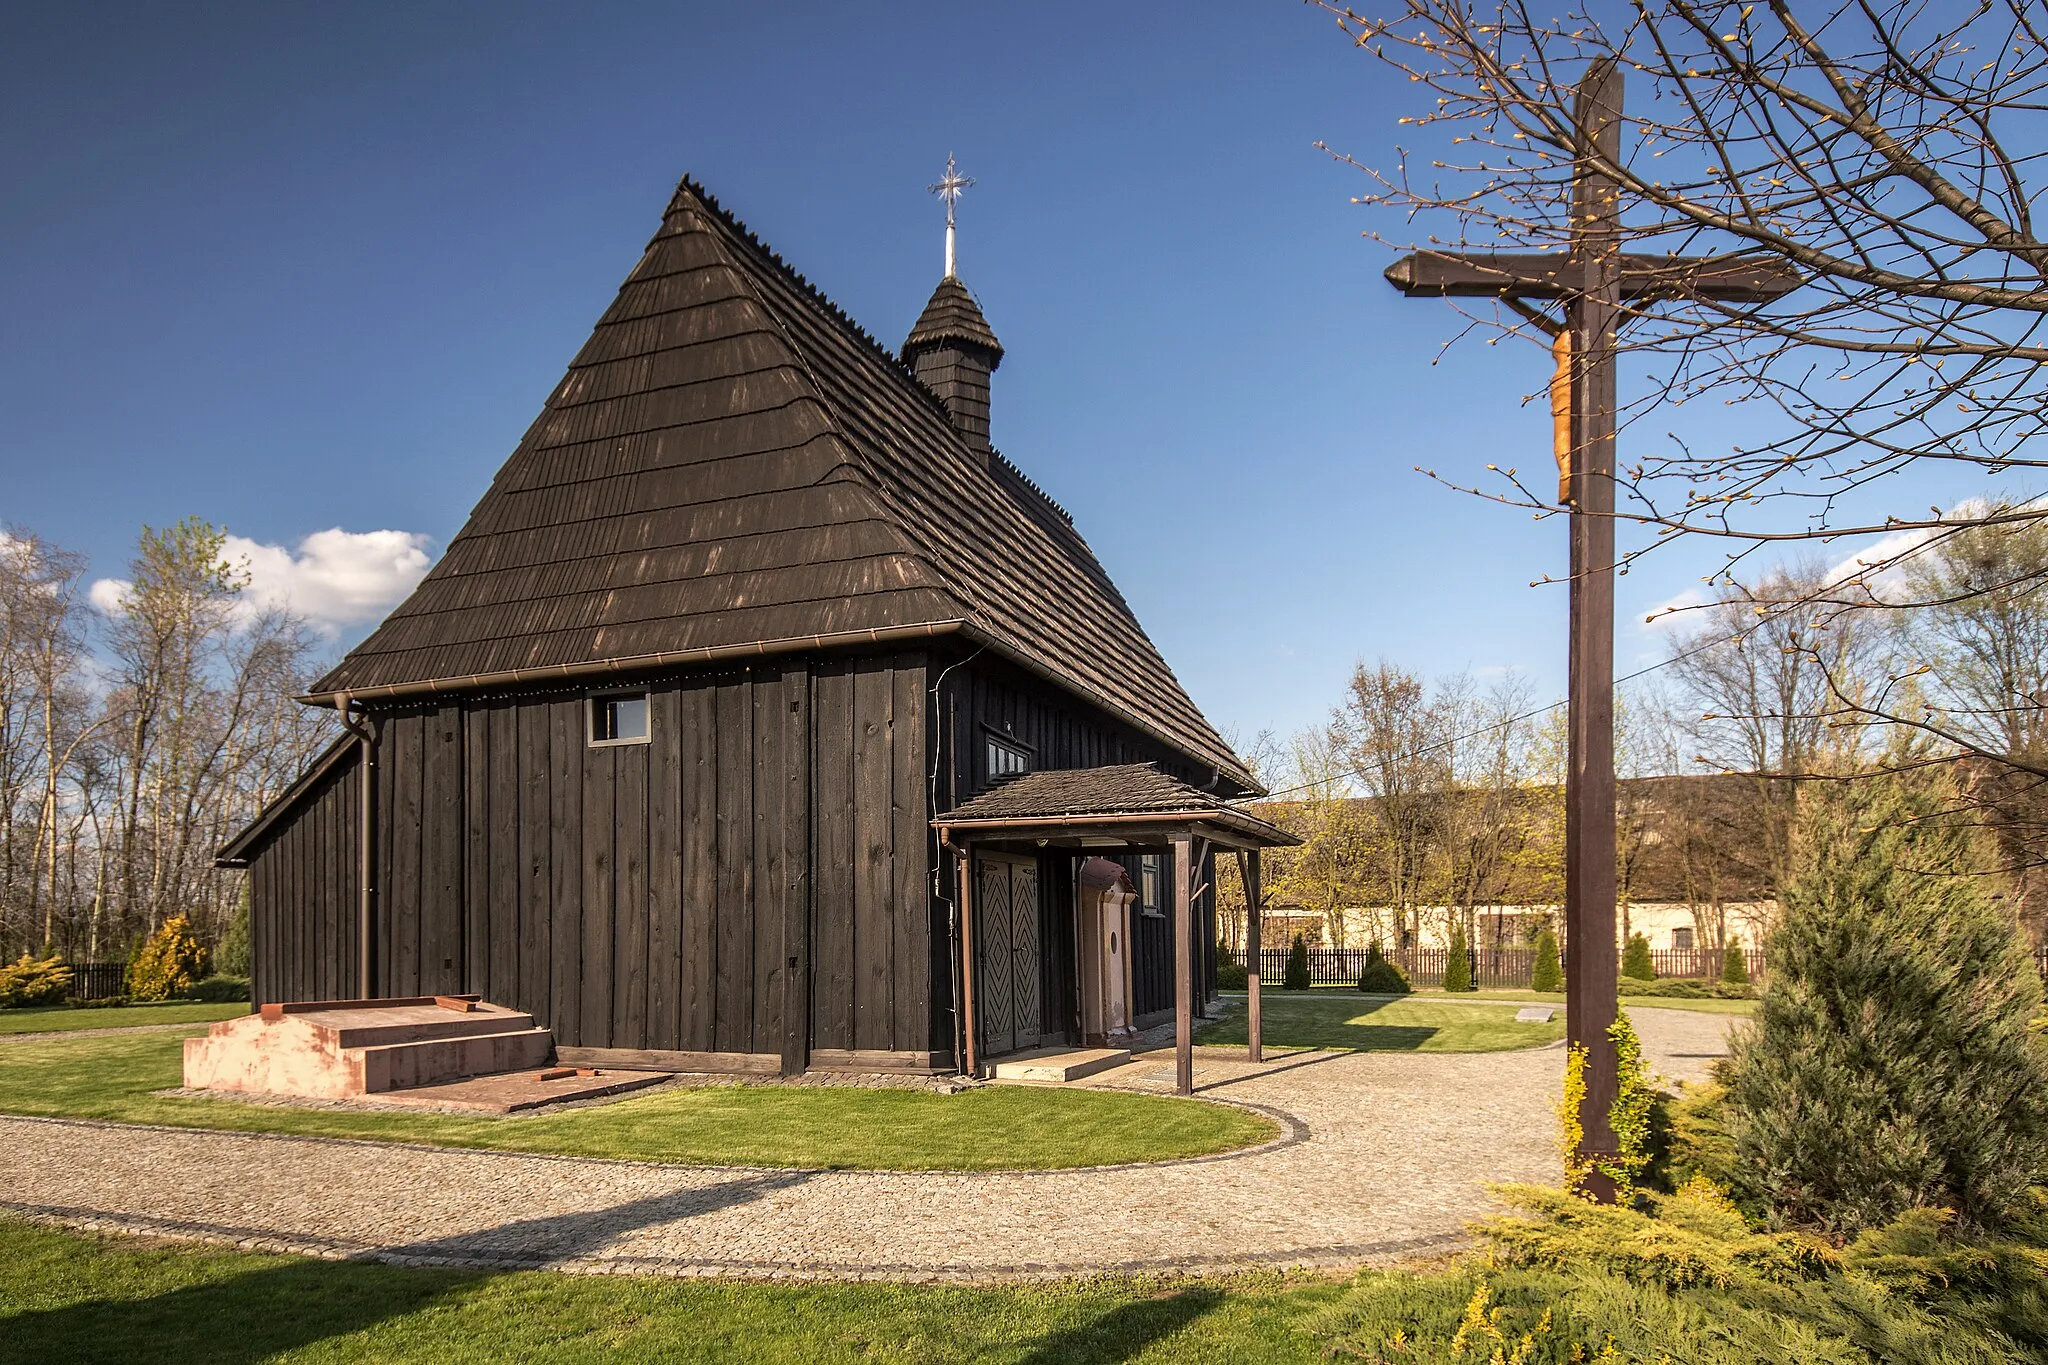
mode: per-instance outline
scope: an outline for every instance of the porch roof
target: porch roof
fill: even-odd
[[[1146,763],[1082,769],[1037,771],[1013,778],[937,817],[932,823],[950,842],[1027,839],[1077,843],[1092,836],[1122,842],[1187,832],[1233,848],[1290,847],[1301,841],[1277,826],[1234,807]]]

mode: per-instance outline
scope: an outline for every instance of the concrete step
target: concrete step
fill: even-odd
[[[1036,1052],[1017,1055],[996,1061],[994,1073],[996,1079],[1047,1082],[1066,1082],[1081,1079],[1127,1063],[1132,1058],[1129,1049],[1044,1049]]]
[[[373,1047],[347,1049],[345,1053],[360,1084],[359,1093],[375,1093],[487,1074],[539,1067],[548,1062],[554,1045],[551,1030],[531,1028],[524,1030],[448,1038],[433,1038]]]

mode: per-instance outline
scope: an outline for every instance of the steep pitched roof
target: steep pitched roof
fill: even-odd
[[[536,420],[441,558],[410,597],[308,693],[325,701],[346,690],[365,700],[875,639],[962,632],[1018,663],[1051,676],[1249,788],[1245,769],[1187,696],[1069,519],[1007,460],[970,454],[935,399],[884,349],[685,178],[651,243]]]

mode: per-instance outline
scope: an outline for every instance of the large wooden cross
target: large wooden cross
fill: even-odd
[[[1570,247],[1562,254],[1419,252],[1388,268],[1386,278],[1407,296],[1499,298],[1552,333],[1558,369],[1551,383],[1560,502],[1570,507],[1570,608],[1565,850],[1565,928],[1568,1042],[1587,1054],[1578,1159],[1583,1168],[1616,1152],[1609,1116],[1618,1088],[1616,1057],[1609,1030],[1617,1014],[1616,849],[1613,738],[1613,602],[1617,338],[1624,307],[1679,297],[1758,303],[1782,296],[1799,283],[1789,267],[1725,256],[1689,257],[1622,253],[1618,184],[1598,165],[1619,165],[1624,76],[1612,59],[1594,61],[1575,92],[1573,115],[1583,153],[1573,176]],[[1613,1186],[1597,1173],[1588,1179],[1588,1194],[1611,1201]],[[1551,320],[1541,307],[1546,299],[1563,303],[1563,321]]]

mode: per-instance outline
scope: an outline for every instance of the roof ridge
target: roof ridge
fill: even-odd
[[[783,274],[824,313],[885,362],[885,367],[943,418],[945,414],[944,404],[916,376],[905,360],[871,333],[855,318],[762,239],[742,220],[723,206],[709,190],[685,171],[678,190],[687,189],[730,230]]]
[[[844,467],[854,470],[862,485],[892,514],[888,523],[906,543],[906,553],[924,563],[945,586],[956,608],[966,612],[976,601],[947,567],[935,547],[915,531],[915,519],[870,467],[859,443],[847,431],[806,351],[774,306],[760,294],[757,282],[743,270],[738,271],[742,285],[785,344],[810,388],[812,400],[823,414],[828,429],[842,446]],[[719,208],[707,193],[699,189],[698,194],[730,228],[742,234],[751,246],[766,253],[809,297],[851,328],[867,345],[888,355],[880,345],[816,288],[769,250],[736,219]],[[910,382],[936,404],[938,399],[912,377]],[[889,356],[892,369],[899,363]]]

